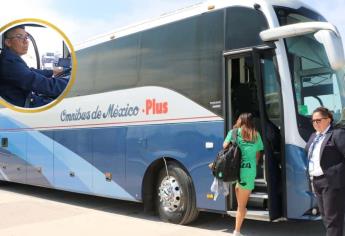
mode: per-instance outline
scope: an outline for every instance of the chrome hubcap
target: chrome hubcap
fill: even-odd
[[[174,212],[180,208],[181,200],[181,194],[182,192],[178,182],[174,177],[170,176],[166,176],[162,181],[159,187],[159,192],[158,194],[160,198],[160,201],[165,211]]]

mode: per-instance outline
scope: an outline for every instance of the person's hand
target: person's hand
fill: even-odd
[[[63,68],[61,67],[54,67],[53,70],[53,77],[55,77],[62,73],[63,72]]]
[[[213,162],[212,162],[208,164],[209,169],[211,169],[212,171],[213,167]]]

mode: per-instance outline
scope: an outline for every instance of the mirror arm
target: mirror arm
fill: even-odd
[[[261,32],[260,33],[260,37],[264,42],[271,41],[276,41],[282,38],[286,38],[303,35],[310,33],[316,32],[320,30],[329,30],[335,33],[337,37],[341,37],[336,27],[329,23],[325,22],[307,22],[305,23],[300,23],[283,26],[265,30]]]

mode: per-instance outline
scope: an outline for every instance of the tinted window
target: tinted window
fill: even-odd
[[[276,72],[272,56],[265,56],[261,61],[261,73],[263,80],[263,86],[265,105],[268,118],[276,127],[281,127],[282,111],[280,94],[281,94],[279,81],[276,76]]]
[[[121,38],[90,47],[77,52],[78,66],[76,82],[69,96],[83,95],[141,86],[160,86],[174,90],[186,96],[190,99],[220,115],[222,111],[219,105],[222,98],[222,54],[225,45],[227,50],[232,49],[252,46],[262,44],[259,33],[268,27],[265,18],[261,12],[249,8],[235,7],[196,16]],[[226,10],[226,32],[224,32],[224,14]],[[218,104],[218,108],[213,108],[211,104]],[[224,43],[224,33],[227,39]]]
[[[209,109],[211,108],[210,102],[220,101],[222,93],[221,87],[222,83],[222,71],[223,31],[223,10],[209,14],[195,17],[147,31],[142,33],[140,53],[139,86],[153,85],[160,86],[172,89],[186,96],[205,107]],[[221,114],[221,109],[213,109],[214,112]]]
[[[114,40],[81,50],[77,54],[78,64],[77,79],[70,96],[90,94],[141,86],[160,86],[174,90],[186,96],[192,100],[207,108],[211,108],[210,102],[221,101],[222,91],[222,54],[224,46],[224,11],[223,10],[193,17]],[[211,110],[221,115],[221,108]]]
[[[226,9],[226,40],[225,45],[227,50],[248,47],[263,44],[263,43],[259,35],[260,32],[268,28],[267,22],[265,17],[261,11],[255,10],[250,8],[238,7],[234,7]]]
[[[78,66],[76,82],[72,89],[70,96],[98,93],[120,89],[122,89],[136,86],[138,77],[137,74],[137,58],[138,34],[132,35],[106,42],[89,48],[83,49],[77,52]]]
[[[298,9],[294,9],[283,7],[274,7],[275,10],[279,21],[280,25],[285,25],[298,23],[303,22],[317,21],[321,21],[325,22],[326,20],[324,17],[309,9],[303,7]]]

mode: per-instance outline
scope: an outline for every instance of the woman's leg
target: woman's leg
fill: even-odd
[[[236,186],[235,190],[237,201],[238,206],[237,209],[236,218],[235,231],[240,232],[241,227],[247,210],[246,208],[249,197],[250,196],[251,190],[247,190],[242,188],[238,186]]]

